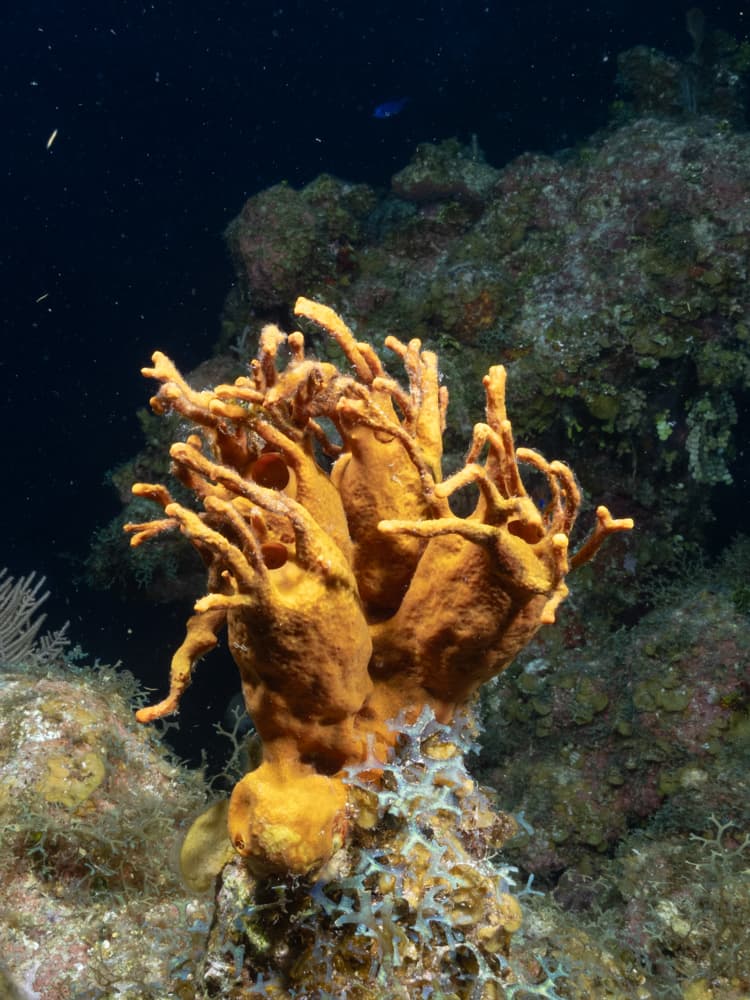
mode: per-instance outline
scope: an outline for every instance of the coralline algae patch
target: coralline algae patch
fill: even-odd
[[[4,890],[0,912],[0,954],[19,987],[36,1000],[104,996],[112,982],[122,983],[122,997],[181,996],[173,987],[169,965],[191,955],[194,941],[188,927],[205,918],[205,904],[189,897],[179,881],[174,857],[187,820],[199,809],[205,795],[200,777],[181,770],[170,761],[155,739],[134,724],[128,698],[135,692],[123,674],[108,668],[65,670],[49,667],[0,672],[0,877]]]

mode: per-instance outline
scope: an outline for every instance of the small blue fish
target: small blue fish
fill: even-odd
[[[375,106],[372,117],[380,119],[385,119],[393,117],[401,112],[411,98],[404,97],[399,99],[385,102]]]

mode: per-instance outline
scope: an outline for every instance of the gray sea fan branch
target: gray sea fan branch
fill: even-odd
[[[49,591],[44,591],[45,577],[36,578],[35,572],[17,580],[8,574],[7,568],[1,568],[0,573],[0,664],[21,663],[32,657],[46,662],[62,652],[68,643],[65,633],[68,623],[55,633],[47,633],[37,643],[37,637],[46,618],[45,614],[40,614],[40,609],[49,596]]]

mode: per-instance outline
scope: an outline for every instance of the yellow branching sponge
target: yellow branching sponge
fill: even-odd
[[[575,556],[568,553],[568,539],[580,506],[580,493],[569,467],[514,445],[505,409],[505,368],[496,365],[485,377],[486,421],[476,425],[464,468],[444,481],[440,472],[448,392],[439,383],[437,357],[414,339],[406,345],[389,336],[384,344],[400,358],[409,381],[406,388],[389,376],[371,345],[360,341],[329,307],[300,297],[294,312],[318,324],[336,341],[351,366],[346,372],[306,355],[303,335],[265,327],[250,376],[202,392],[192,390],[169,359],[157,351],[144,374],[163,383],[150,404],[156,412],[178,411],[198,430],[171,448],[174,475],[197,498],[196,510],[176,502],[163,485],[136,483],[133,492],[161,504],[164,518],[126,526],[134,546],[165,531],[179,529],[199,551],[207,567],[208,593],[196,603],[183,643],[172,658],[170,691],[163,701],[136,713],[142,723],[176,712],[197,660],[215,645],[217,632],[226,624],[247,707],[263,744],[263,762],[234,787],[228,814],[230,840],[256,873],[306,874],[326,862],[346,837],[347,797],[341,771],[367,759],[370,746],[383,761],[394,741],[388,720],[418,715],[426,705],[445,723],[480,685],[504,669],[543,623],[550,623],[567,592],[567,571],[592,557],[608,533],[632,528],[631,519],[614,519],[600,506],[594,531]],[[548,500],[543,510],[526,494],[518,463],[534,468],[547,480]],[[453,516],[448,497],[471,482],[478,488],[478,503],[469,517]],[[277,363],[281,350],[289,357],[283,370]]]

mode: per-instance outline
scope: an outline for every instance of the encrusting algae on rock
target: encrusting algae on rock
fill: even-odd
[[[176,410],[201,430],[171,448],[175,476],[203,504],[200,513],[174,501],[164,485],[136,483],[133,493],[159,502],[165,518],[128,526],[134,545],[178,527],[201,553],[208,572],[208,594],[197,602],[185,639],[172,660],[170,693],[161,703],[137,712],[142,723],[176,712],[197,660],[215,645],[219,628],[227,624],[231,652],[239,668],[246,705],[263,745],[263,762],[236,785],[228,814],[231,842],[257,872],[306,873],[329,859],[346,834],[346,792],[339,772],[366,759],[369,738],[383,760],[394,739],[388,723],[404,710],[416,716],[426,704],[446,723],[481,684],[504,669],[567,595],[567,571],[592,557],[608,533],[632,528],[631,519],[614,519],[600,506],[593,534],[571,558],[567,544],[581,501],[569,467],[514,445],[505,409],[505,368],[496,365],[485,377],[487,421],[476,425],[464,469],[442,481],[440,465],[448,390],[440,386],[436,354],[388,337],[385,345],[401,358],[409,379],[408,391],[388,376],[371,345],[358,341],[332,309],[300,297],[294,312],[315,322],[335,339],[351,364],[351,374],[306,356],[303,335],[265,327],[251,376],[199,393],[188,386],[169,359],[158,352],[146,374],[163,383],[151,406],[158,412]],[[517,463],[527,464],[545,476],[550,498],[542,511],[526,493]],[[479,501],[470,517],[453,516],[448,497],[469,482],[479,487]],[[275,363],[283,347],[291,357],[281,372]],[[334,441],[323,421],[333,425],[341,443]]]

